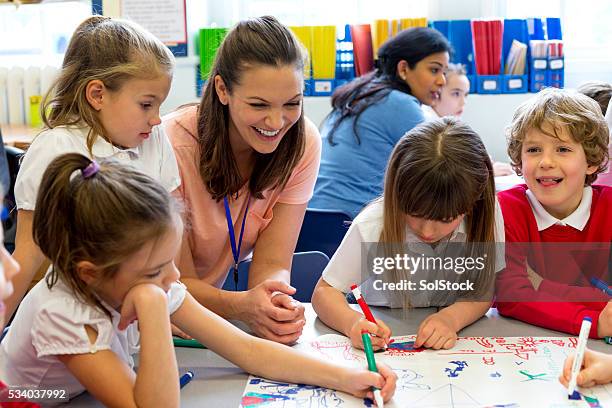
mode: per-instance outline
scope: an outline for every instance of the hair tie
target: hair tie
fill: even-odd
[[[83,178],[86,179],[91,177],[97,173],[100,169],[100,167],[98,163],[94,160],[92,160],[89,165],[88,165],[84,168],[81,170]]]

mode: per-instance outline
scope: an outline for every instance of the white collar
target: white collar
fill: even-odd
[[[538,226],[538,231],[542,231],[556,224],[563,226],[570,226],[580,231],[582,231],[589,220],[592,201],[592,188],[589,186],[584,187],[581,202],[574,212],[562,220],[560,220],[550,214],[546,210],[531,191],[527,189],[526,194],[527,198],[532,209]]]
[[[125,152],[135,156],[136,158],[140,156],[140,148],[138,147],[122,149],[112,144],[107,141],[101,136],[97,136],[94,143],[92,147],[92,152],[94,157],[99,158],[105,158],[114,156],[121,152]],[[82,127],[78,130],[84,135],[82,136],[86,139],[90,128],[86,127]]]

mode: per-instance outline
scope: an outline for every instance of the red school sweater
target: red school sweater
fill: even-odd
[[[506,268],[497,274],[496,287],[497,307],[500,314],[543,327],[578,335],[583,318],[587,316],[592,319],[590,337],[597,338],[598,319],[601,311],[606,305],[609,297],[599,290],[592,287],[588,281],[593,276],[608,282],[608,268],[611,261],[612,221],[612,187],[594,186],[589,219],[582,232],[569,226],[554,225],[542,231],[538,231],[536,220],[526,195],[527,185],[520,185],[508,190],[500,192],[498,196],[504,219],[506,242]],[[536,292],[527,274],[527,264],[543,279]]]

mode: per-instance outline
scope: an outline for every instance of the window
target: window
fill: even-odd
[[[390,19],[424,17],[428,16],[428,1],[410,0],[326,0],[237,0],[235,7],[240,11],[234,20],[256,16],[267,15],[273,15],[287,25],[336,25],[342,27],[346,24],[355,23],[368,23],[376,19]]]
[[[592,0],[585,2],[574,0],[514,0],[504,2],[506,18],[521,18],[538,16],[561,17],[564,43],[565,65],[565,87],[575,87],[586,80],[600,80],[612,82],[612,52],[612,25],[607,23],[612,19],[612,3],[608,0]]]
[[[60,66],[65,49],[72,33],[79,23],[91,14],[91,3],[87,1],[68,1],[16,6],[12,4],[0,4],[0,66],[10,67],[15,66],[46,65],[44,64]]]

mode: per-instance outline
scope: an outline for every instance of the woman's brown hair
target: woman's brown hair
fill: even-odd
[[[138,25],[129,21],[100,16],[92,16],[83,21],[76,29],[68,45],[59,76],[45,96],[42,105],[42,118],[47,128],[73,125],[90,127],[87,139],[87,146],[90,153],[98,135],[110,142],[107,132],[100,120],[97,111],[87,102],[86,91],[88,83],[94,80],[100,80],[112,92],[118,92],[126,81],[133,78],[144,79],[154,79],[164,75],[172,76],[174,65],[174,57],[167,47],[158,39]]]
[[[451,117],[446,117],[415,127],[403,136],[394,149],[386,171],[383,201],[383,226],[379,240],[388,252],[395,252],[403,246],[406,238],[406,228],[405,215],[436,221],[449,221],[465,214],[467,253],[472,254],[485,250],[487,261],[485,270],[480,272],[473,291],[470,296],[476,298],[485,296],[490,293],[494,278],[495,256],[495,189],[492,163],[481,139],[469,126]],[[397,282],[405,278],[400,271],[393,270],[388,280]]]
[[[177,205],[166,190],[156,181],[132,167],[109,159],[99,162],[100,170],[89,177],[84,177],[83,170],[92,163],[87,157],[76,153],[68,153],[60,156],[53,160],[43,175],[33,218],[33,240],[52,263],[52,271],[45,277],[49,289],[60,279],[72,290],[77,298],[98,308],[108,314],[92,290],[77,274],[77,264],[81,261],[87,261],[97,266],[102,273],[101,280],[113,279],[121,263],[147,243],[158,238],[175,226],[179,217]]]
[[[214,78],[219,74],[230,94],[240,82],[243,74],[248,69],[259,66],[267,66],[278,67],[293,66],[297,72],[303,73],[304,59],[300,44],[292,32],[273,17],[265,16],[239,22],[227,35],[218,50],[198,110],[198,139],[200,154],[199,168],[202,179],[213,199],[219,200],[226,196],[236,195],[244,184],[231,148],[228,130],[230,120],[228,107],[221,103],[215,89]],[[256,160],[248,186],[251,195],[256,198],[263,198],[263,191],[270,188],[284,187],[303,154],[305,149],[304,118],[302,107],[302,113],[298,121],[288,130],[275,151],[269,154],[255,153]]]

